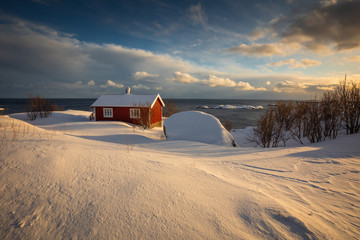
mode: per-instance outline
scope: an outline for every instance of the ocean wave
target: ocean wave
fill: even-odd
[[[203,105],[195,107],[198,109],[245,109],[249,110],[258,109],[263,109],[263,106],[244,105],[216,105],[212,106]]]

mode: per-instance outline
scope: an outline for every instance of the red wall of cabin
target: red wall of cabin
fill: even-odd
[[[152,109],[151,110],[151,124],[152,124],[162,121],[162,106],[160,101],[159,98],[158,98],[155,103]]]
[[[121,121],[136,124],[141,124],[141,122],[145,125],[148,121],[148,108],[144,107],[95,107],[96,122],[97,121]],[[151,124],[158,123],[156,122],[162,121],[162,106],[159,99],[158,98],[152,109],[150,114],[151,120]],[[142,109],[140,111],[142,119],[136,119],[130,118],[130,108],[138,108]],[[113,117],[111,118],[104,118],[103,113],[103,108],[113,108]]]

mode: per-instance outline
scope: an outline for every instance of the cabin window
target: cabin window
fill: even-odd
[[[140,118],[140,109],[136,109],[132,108],[130,110],[130,118],[136,118],[136,119]]]
[[[112,118],[113,116],[113,108],[103,108],[103,114],[104,118]]]

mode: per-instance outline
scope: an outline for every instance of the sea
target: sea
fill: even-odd
[[[242,129],[250,126],[254,126],[259,119],[266,111],[269,107],[277,103],[277,100],[240,99],[164,99],[165,104],[170,102],[174,103],[179,111],[202,111],[210,114],[218,118],[222,123],[229,122],[233,129]],[[92,111],[90,105],[97,99],[91,98],[68,98],[64,99],[57,98],[55,99],[47,99],[53,104],[64,110],[77,110]],[[0,108],[4,109],[0,114],[5,115],[13,113],[17,113],[26,112],[26,105],[29,99],[17,99],[0,99]]]

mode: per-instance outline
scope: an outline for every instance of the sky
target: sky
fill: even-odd
[[[265,1],[209,0],[198,1],[132,0],[105,1],[97,0],[5,0],[0,2],[0,98],[26,98],[30,95],[38,95],[49,98],[96,98],[103,94],[124,94],[126,87],[131,87],[133,94],[159,94],[164,98],[267,99],[306,99],[320,96],[324,91],[333,89],[345,76],[351,80],[360,80],[360,0],[269,0]]]

